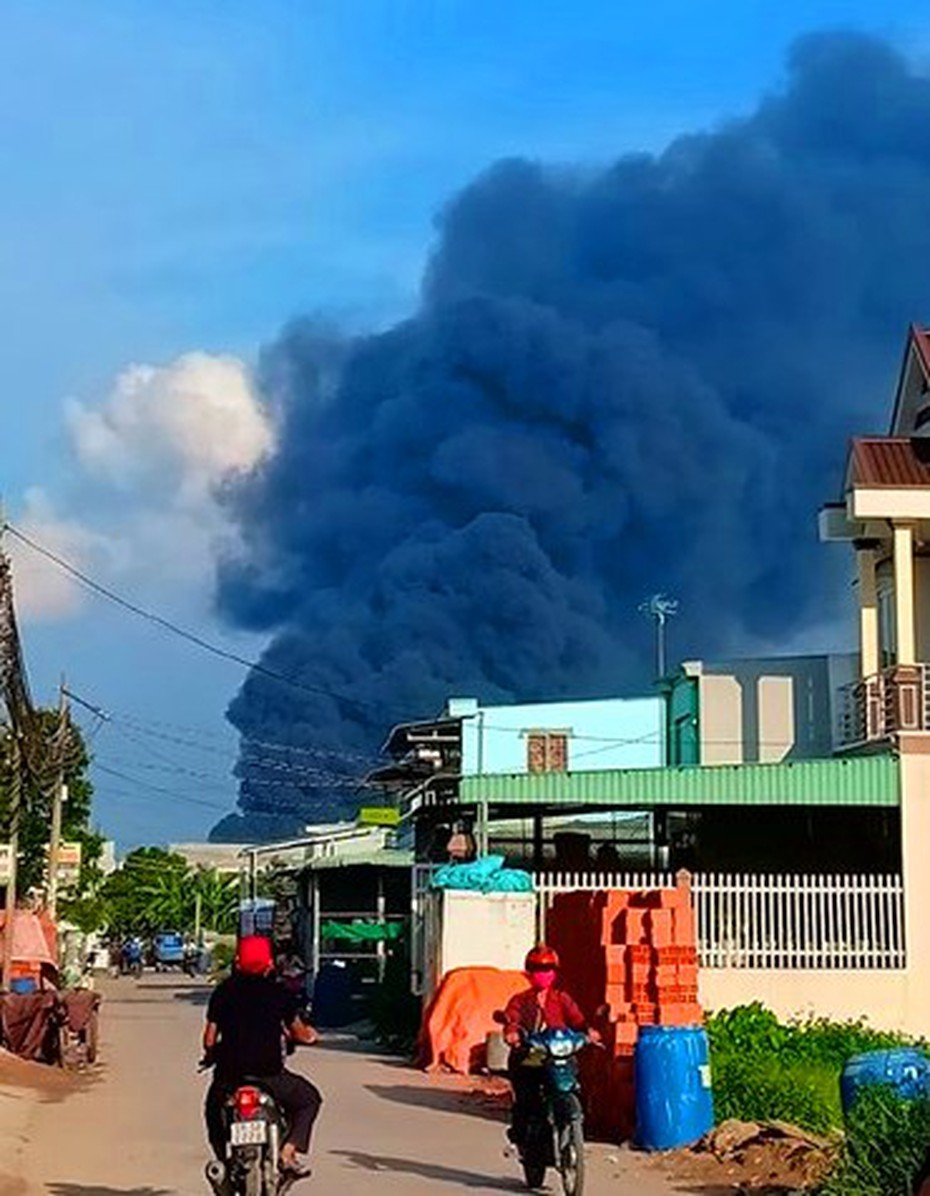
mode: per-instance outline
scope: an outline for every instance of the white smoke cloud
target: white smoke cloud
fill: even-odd
[[[270,451],[274,443],[271,425],[256,396],[248,369],[239,359],[192,352],[167,366],[131,365],[117,379],[111,395],[101,406],[92,407],[73,401],[67,406],[66,417],[76,460],[89,476],[120,491],[159,491],[173,496],[175,502],[195,506],[209,501],[213,487],[231,474],[248,470]]]
[[[99,403],[69,401],[64,411],[69,456],[67,498],[56,501],[44,490],[32,489],[25,495],[16,520],[27,535],[81,569],[110,584],[121,584],[140,596],[177,586],[198,604],[208,605],[217,546],[235,536],[215,498],[221,483],[256,466],[274,447],[273,426],[254,386],[247,366],[237,358],[192,351],[163,366],[132,364],[117,377],[111,390]],[[15,552],[18,609],[26,621],[47,621],[72,617],[83,609],[82,589],[51,563],[19,545]],[[60,514],[65,506],[75,514]]]
[[[31,539],[41,544],[50,552],[67,560],[83,572],[111,572],[118,564],[119,546],[105,535],[59,514],[48,493],[35,486],[27,491],[17,519],[18,527]],[[60,568],[13,537],[8,537],[4,546],[13,561],[17,608],[21,616],[32,622],[53,621],[70,617],[80,612],[85,594]]]

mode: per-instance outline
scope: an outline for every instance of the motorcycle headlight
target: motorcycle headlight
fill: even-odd
[[[572,1056],[575,1052],[575,1045],[570,1038],[556,1038],[551,1041],[549,1045],[549,1049],[553,1058],[560,1059],[564,1059]]]

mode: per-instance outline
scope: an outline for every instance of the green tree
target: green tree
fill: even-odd
[[[82,843],[82,864],[79,891],[89,892],[99,878],[99,863],[103,839],[90,825],[93,788],[88,776],[89,758],[80,729],[71,725],[64,767],[64,778],[69,796],[62,810],[62,836],[64,840]],[[57,783],[57,771],[39,768],[37,777],[24,768],[22,772],[19,833],[18,888],[24,893],[44,885],[47,874],[47,850],[50,834],[54,790]],[[9,728],[4,728],[0,734],[0,827],[5,838],[9,837],[11,820],[12,740]],[[37,714],[37,741],[50,744],[58,725],[58,711],[40,710]],[[31,754],[41,760],[42,752],[39,748]]]
[[[212,869],[200,868],[193,874],[191,887],[195,905],[199,895],[201,906],[201,924],[203,928],[222,933],[232,933],[236,927],[239,901],[239,882],[236,876],[223,875]]]
[[[121,868],[105,881],[99,891],[99,905],[79,910],[80,916],[95,917],[115,935],[138,934],[149,936],[161,929],[171,929],[183,932],[193,932],[199,901],[201,926],[206,930],[225,932],[235,929],[238,900],[238,881],[236,877],[223,876],[211,869],[189,867],[184,858],[156,847],[139,848],[128,855]]]

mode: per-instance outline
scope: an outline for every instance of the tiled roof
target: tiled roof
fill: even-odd
[[[886,487],[891,488],[930,488],[930,438],[859,438],[852,441],[849,480],[851,485],[866,488]]]

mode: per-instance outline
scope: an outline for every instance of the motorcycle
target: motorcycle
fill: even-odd
[[[224,1122],[226,1143],[224,1161],[212,1160],[206,1166],[205,1174],[215,1196],[283,1196],[301,1175],[279,1172],[278,1162],[286,1131],[286,1119],[284,1113],[271,1094],[262,1089],[260,1082],[247,1080],[237,1086],[224,1104]],[[200,1062],[199,1071],[205,1071],[214,1065],[214,1056],[208,1052]],[[294,1054],[297,1044],[290,1039],[285,1046],[287,1055]]]
[[[586,1033],[560,1028],[526,1034],[523,1041],[527,1052],[526,1065],[542,1069],[543,1100],[537,1113],[529,1119],[525,1140],[518,1145],[526,1186],[533,1191],[544,1186],[547,1168],[553,1167],[559,1171],[565,1196],[582,1196],[585,1168],[582,1103],[577,1059],[580,1052],[592,1040]]]
[[[225,1161],[213,1160],[207,1164],[206,1176],[215,1193],[227,1196],[280,1196],[289,1184],[288,1178],[279,1175],[278,1160],[285,1129],[285,1118],[274,1099],[257,1084],[239,1085],[227,1100],[224,1109],[227,1148]]]
[[[120,974],[129,976],[135,979],[141,978],[143,971],[143,949],[140,943],[134,941],[123,946],[120,955]]]

